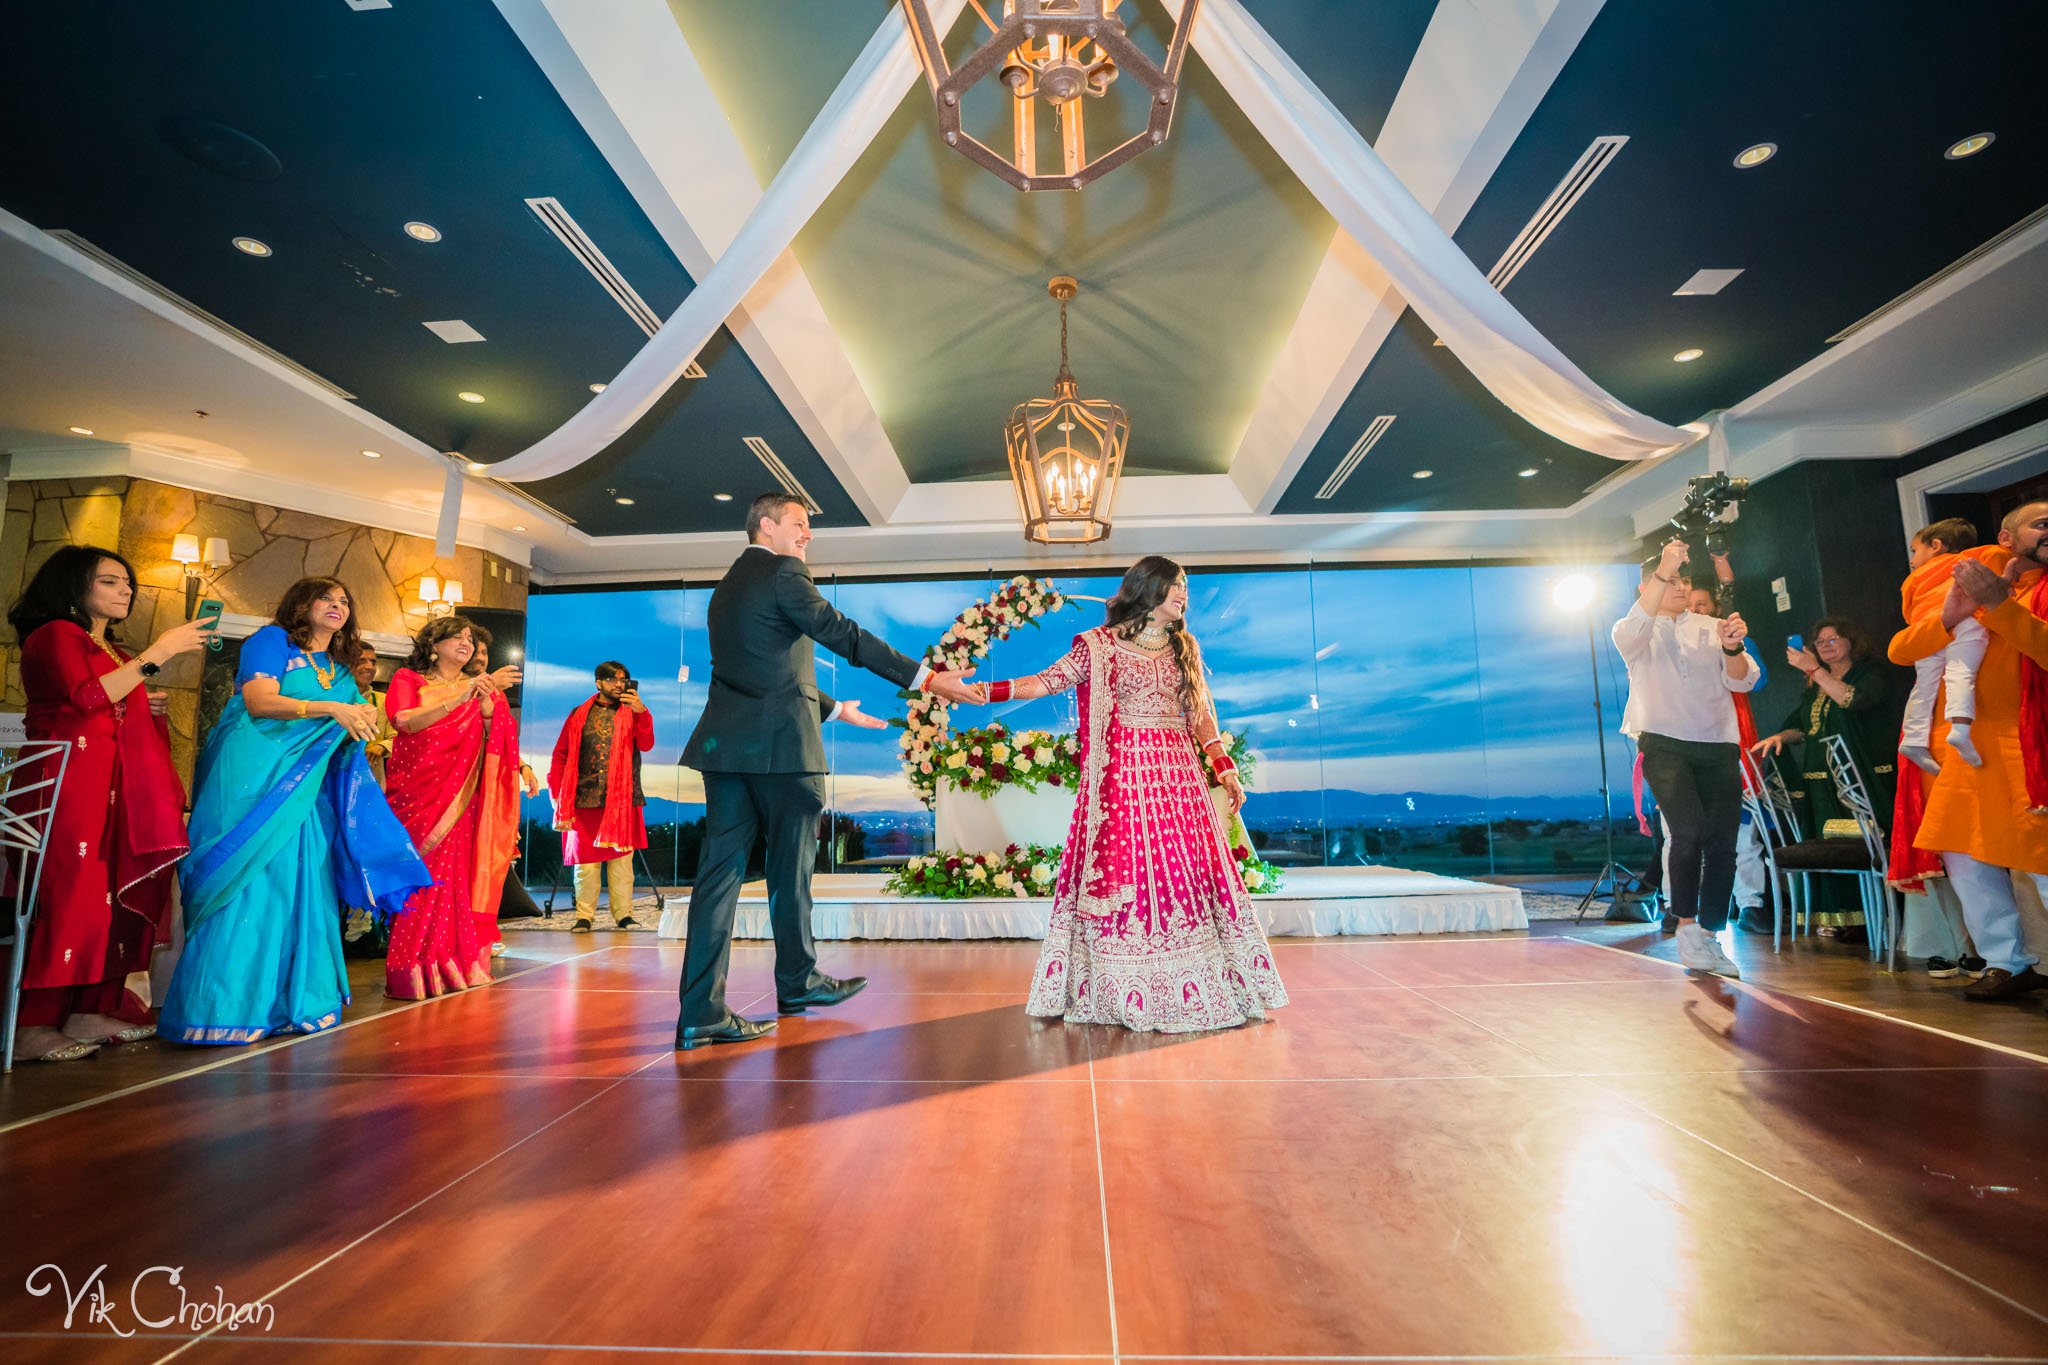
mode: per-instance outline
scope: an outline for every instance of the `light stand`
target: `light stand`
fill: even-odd
[[[1591,610],[1596,585],[1585,575],[1574,575],[1559,582],[1554,590],[1554,599],[1560,607],[1581,612],[1586,625],[1589,664],[1593,685],[1596,738],[1599,756],[1605,856],[1602,867],[1577,907],[1574,923],[1579,923],[1605,885],[1610,903],[1618,893],[1624,880],[1635,881],[1638,875],[1617,862],[1615,856],[1610,780],[1605,743],[1604,701],[1602,696],[1596,638]]]

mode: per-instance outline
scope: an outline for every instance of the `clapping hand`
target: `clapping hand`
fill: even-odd
[[[2012,593],[2019,577],[2029,562],[2016,556],[2006,566],[2003,574],[1996,573],[1980,562],[1966,558],[1958,558],[1953,570],[1954,584],[1977,606],[1988,608],[1996,607]]]
[[[887,728],[888,723],[884,718],[868,714],[862,710],[857,700],[846,700],[839,703],[834,719],[839,722],[866,729],[878,729]]]
[[[518,664],[507,664],[487,674],[493,687],[500,691],[506,691],[521,684],[522,672]]]
[[[933,670],[926,678],[923,689],[952,704],[983,705],[987,703],[986,685],[982,684],[971,684],[966,681],[973,676],[974,670],[969,669],[956,673]]]

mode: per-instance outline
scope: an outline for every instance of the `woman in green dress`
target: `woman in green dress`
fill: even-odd
[[[1788,743],[1802,743],[1801,762],[1787,767],[1799,780],[1788,783],[1804,835],[1821,838],[1829,821],[1852,819],[1828,771],[1825,740],[1840,734],[1867,789],[1879,828],[1888,836],[1894,801],[1901,706],[1888,662],[1875,653],[1866,634],[1852,621],[1830,616],[1814,625],[1809,649],[1787,648],[1787,661],[1807,677],[1807,685],[1778,732],[1760,739],[1753,749],[1760,758],[1780,753]],[[1814,923],[1853,941],[1862,938],[1864,918],[1847,878],[1823,877],[1814,880]]]

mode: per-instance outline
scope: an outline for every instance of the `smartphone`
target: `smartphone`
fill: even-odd
[[[1802,651],[1806,648],[1802,634],[1793,634],[1787,637],[1787,644],[1789,649]]]
[[[217,651],[223,648],[224,644],[219,634],[221,618],[224,610],[224,603],[221,599],[206,598],[199,603],[196,618],[209,632],[209,637],[206,643],[208,649]]]
[[[623,690],[629,692],[637,694],[639,687],[638,680],[628,677],[623,680]]]

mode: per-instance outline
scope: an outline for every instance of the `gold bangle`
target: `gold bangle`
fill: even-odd
[[[297,715],[296,718],[301,719],[307,718],[308,712],[308,704],[306,700],[301,699],[298,703]]]

